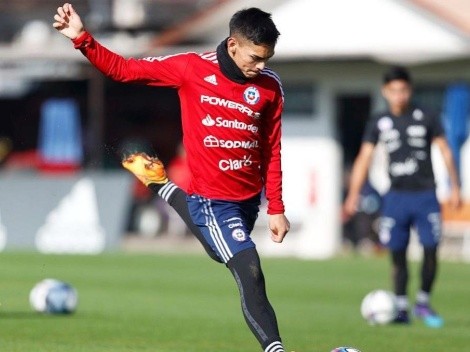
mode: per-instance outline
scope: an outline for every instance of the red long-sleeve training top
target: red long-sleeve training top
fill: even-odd
[[[207,198],[234,201],[246,200],[258,194],[264,186],[267,200],[269,214],[279,214],[284,212],[282,197],[281,148],[281,115],[283,107],[283,96],[281,84],[277,75],[269,69],[264,69],[258,76],[243,83],[233,81],[222,73],[216,52],[200,54],[194,53],[187,53],[158,57],[149,57],[141,59],[126,59],[110,51],[98,43],[88,32],[72,41],[96,68],[108,77],[116,81],[140,83],[152,86],[164,86],[176,88],[180,98],[183,133],[183,140],[191,173],[188,193],[200,195]]]

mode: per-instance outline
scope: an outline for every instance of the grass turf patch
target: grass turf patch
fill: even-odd
[[[245,323],[241,313],[237,288],[228,270],[205,257],[194,255],[153,255],[113,253],[95,256],[63,256],[5,252],[0,257],[0,350],[10,352],[101,351],[224,352],[258,351],[260,348]],[[467,348],[470,319],[467,313],[470,269],[469,264],[441,262],[433,303],[446,320],[442,329],[431,329],[416,321],[410,326],[392,326],[370,327],[361,317],[359,312],[360,302],[366,293],[377,288],[390,289],[389,261],[387,257],[371,258],[351,257],[322,261],[307,261],[292,259],[274,259],[262,258],[270,299],[276,311],[286,350],[300,352],[330,351],[334,347],[342,345],[354,346],[364,352],[438,351],[459,352]],[[79,305],[76,313],[69,316],[54,316],[34,313],[29,306],[28,295],[35,283],[47,277],[55,278],[71,283],[79,292]],[[410,268],[410,292],[412,299],[419,283],[419,265],[413,262]]]

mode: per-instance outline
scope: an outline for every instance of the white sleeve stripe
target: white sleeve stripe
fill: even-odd
[[[218,63],[217,56],[216,52],[210,52],[208,53],[199,54],[199,55],[202,59],[210,61],[214,63]]]
[[[141,59],[142,60],[150,62],[157,61],[163,61],[170,58],[178,56],[181,56],[189,54],[197,54],[194,52],[186,52],[184,53],[180,53],[163,56],[146,57]]]

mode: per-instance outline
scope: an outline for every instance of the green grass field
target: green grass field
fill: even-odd
[[[203,256],[145,255],[116,253],[97,256],[58,256],[27,253],[1,253],[0,261],[0,352],[109,351],[200,352],[235,352],[260,351],[257,342],[246,326],[240,311],[237,289],[228,270]],[[348,257],[325,261],[306,261],[290,259],[262,259],[271,301],[276,310],[286,350],[300,352],[329,352],[332,348],[344,345],[354,346],[363,352],[436,351],[457,352],[466,351],[469,345],[470,311],[470,265],[442,262],[434,302],[447,321],[442,329],[427,328],[418,321],[407,327],[391,326],[372,327],[363,321],[359,312],[360,301],[367,292],[376,288],[389,288],[389,265],[387,257],[373,258]],[[29,306],[28,298],[29,292],[35,283],[48,276],[72,283],[79,291],[79,305],[76,313],[69,316],[51,316],[34,313]],[[415,263],[412,267],[411,292],[416,290],[418,267]]]

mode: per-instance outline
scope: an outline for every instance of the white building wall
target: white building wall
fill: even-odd
[[[329,185],[331,193],[321,200],[332,198],[336,205],[326,202],[330,206],[322,208],[322,212],[314,206],[305,208],[300,201],[288,202],[287,216],[291,212],[295,225],[292,236],[283,255],[291,255],[318,259],[330,257],[340,250],[341,229],[338,216],[341,205],[341,198],[338,192],[341,188],[342,162],[341,147],[336,139],[337,132],[336,121],[337,116],[336,97],[342,94],[365,94],[371,97],[371,112],[385,108],[385,103],[380,92],[383,72],[387,66],[370,62],[308,62],[299,63],[277,62],[270,66],[281,76],[283,82],[311,82],[315,87],[314,101],[315,113],[308,118],[296,119],[286,114],[283,123],[283,134],[288,148],[299,139],[311,147],[306,147],[305,155],[295,162],[285,162],[283,167],[289,166],[289,170],[285,172],[285,182],[289,183],[293,172],[298,175],[306,173],[310,162],[317,168],[328,164],[328,171],[331,176],[318,180],[318,186]],[[461,62],[429,65],[409,68],[416,84],[445,85],[458,80],[470,81],[470,60]],[[381,193],[385,192],[388,186],[384,160],[379,147],[375,165],[372,169],[372,177]],[[462,151],[462,177],[464,198],[470,202],[470,177],[467,166],[470,155],[468,143]],[[284,187],[289,193],[304,194],[304,200],[308,198],[310,184],[295,181],[296,190],[292,190],[292,185]],[[259,243],[261,251],[273,255],[280,255],[281,251],[271,244],[267,237]],[[322,155],[327,149],[326,144],[331,152],[327,153],[330,159],[320,162]],[[294,215],[308,210],[309,214],[305,218]],[[336,222],[336,226],[331,225],[330,220]],[[443,173],[437,170],[436,176]],[[325,147],[318,148],[323,142]],[[325,221],[316,221],[321,218]]]

